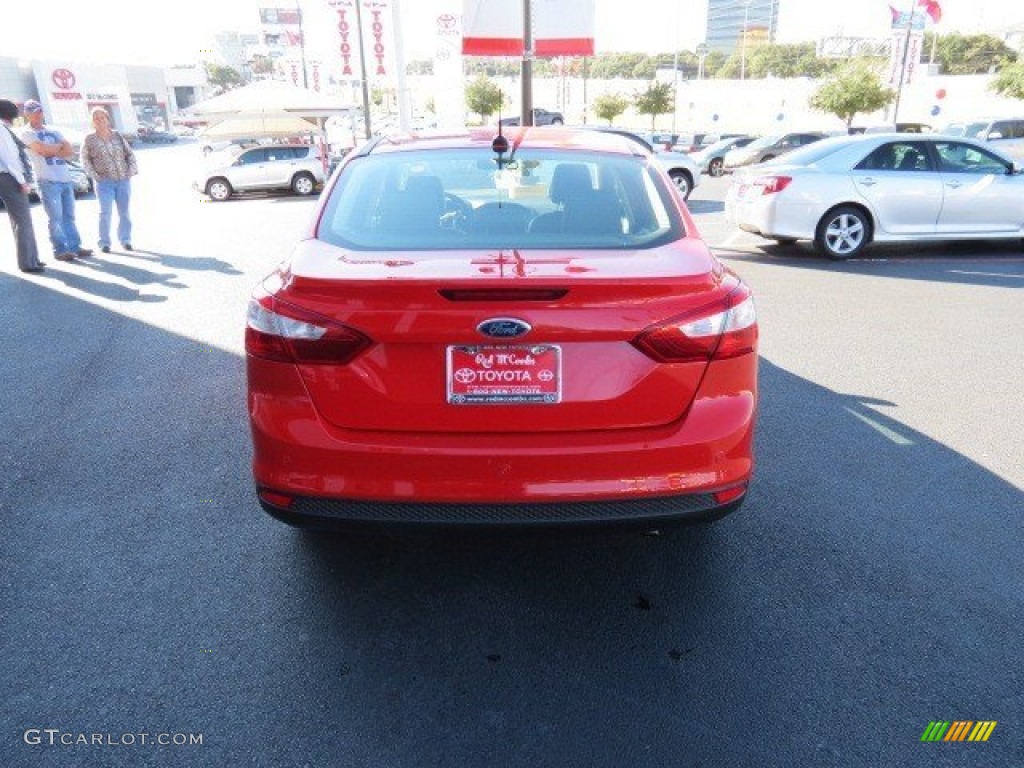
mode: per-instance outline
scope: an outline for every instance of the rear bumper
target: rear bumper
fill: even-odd
[[[293,365],[248,358],[249,404],[254,450],[253,475],[266,511],[293,524],[346,521],[478,525],[566,524],[670,519],[714,519],[738,506],[753,470],[752,444],[756,409],[756,355],[711,363],[686,418],[656,428],[558,433],[454,434],[341,430],[320,420]]]

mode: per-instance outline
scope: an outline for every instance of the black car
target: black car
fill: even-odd
[[[554,125],[564,125],[564,118],[562,113],[538,108],[533,109],[533,126]],[[520,126],[521,116],[502,118],[499,121],[500,125],[509,126]]]

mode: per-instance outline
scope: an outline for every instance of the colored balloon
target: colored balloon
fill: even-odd
[[[941,88],[936,91],[936,98],[940,100],[946,97],[947,93],[945,89]]]

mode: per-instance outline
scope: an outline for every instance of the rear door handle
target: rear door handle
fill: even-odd
[[[873,178],[869,177],[860,180],[860,184],[864,186],[868,186],[868,187],[876,185],[876,182]]]
[[[946,182],[946,185],[951,188],[956,189],[963,185],[961,184],[963,183],[956,181],[948,181],[950,182]]]

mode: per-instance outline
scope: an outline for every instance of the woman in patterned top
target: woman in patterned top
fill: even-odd
[[[104,254],[110,251],[110,228],[113,206],[116,202],[118,214],[117,236],[125,250],[132,251],[131,239],[132,225],[129,212],[131,189],[131,177],[138,173],[136,156],[122,135],[111,128],[110,117],[105,108],[97,107],[91,110],[94,131],[85,138],[81,152],[82,164],[87,174],[94,179],[100,205],[99,224],[99,245]]]

